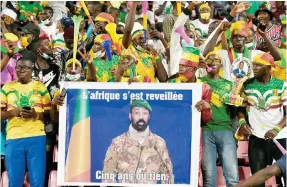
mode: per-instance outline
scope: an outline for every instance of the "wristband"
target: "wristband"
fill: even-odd
[[[229,14],[230,15],[226,16],[226,19],[230,22],[232,22],[234,18],[235,17],[233,17]]]
[[[192,13],[189,9],[185,8],[184,7],[183,12],[184,14],[188,16],[192,14]]]
[[[246,120],[244,118],[240,118],[242,119],[239,119],[239,126],[242,126],[245,122],[246,124]]]
[[[272,129],[279,133],[282,129],[283,128],[278,127],[280,126],[276,126]]]
[[[155,59],[156,61],[161,60],[161,58],[158,54],[156,57],[155,55]]]

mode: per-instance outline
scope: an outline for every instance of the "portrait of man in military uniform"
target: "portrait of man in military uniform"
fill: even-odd
[[[174,184],[173,167],[165,140],[151,131],[149,122],[152,109],[148,102],[145,100],[132,100],[130,108],[129,118],[131,122],[128,131],[113,139],[111,144],[108,149],[105,156],[102,176],[110,176],[108,177],[102,177],[102,182],[107,183],[126,183],[149,184],[156,184],[160,182],[163,184]]]

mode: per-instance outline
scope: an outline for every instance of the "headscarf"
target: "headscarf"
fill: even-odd
[[[73,58],[69,59],[66,63],[66,67],[65,65],[66,69],[68,66],[69,65],[73,63]],[[80,61],[76,59],[74,60],[76,65],[77,64],[81,66],[82,66]]]
[[[214,55],[218,56],[219,57],[221,62],[222,62],[222,56],[217,52],[219,51],[212,51],[207,54],[205,59],[207,59],[209,56]]]
[[[114,19],[110,14],[103,12],[102,12],[96,16],[95,21],[99,21],[111,23],[114,23]]]
[[[183,49],[182,56],[180,62],[180,64],[191,67],[198,67],[199,63],[200,52],[197,48],[191,47],[184,47]]]
[[[244,36],[247,37],[248,30],[248,26],[242,21],[238,21],[232,24],[230,29],[231,31],[231,37],[234,34],[239,34]]]
[[[107,34],[100,34],[96,36],[94,40],[94,42],[99,42],[97,43],[103,44],[101,43],[108,40],[112,40],[110,36]]]
[[[259,63],[267,66],[271,66],[273,68],[270,70],[274,71],[275,69],[275,62],[273,57],[268,53],[262,53],[257,55],[253,58],[253,62]]]

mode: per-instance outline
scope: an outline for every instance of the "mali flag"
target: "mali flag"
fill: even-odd
[[[67,157],[66,161],[65,174],[65,182],[90,182],[91,159],[90,130],[90,114],[89,99],[83,99],[83,94],[88,92],[85,90],[79,90],[76,97],[75,111],[74,116],[73,124],[71,127],[70,141],[69,141]]]

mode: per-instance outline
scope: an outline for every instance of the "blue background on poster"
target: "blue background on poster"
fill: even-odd
[[[160,94],[167,92],[171,92],[183,95],[183,100],[170,100],[168,101],[148,100],[152,108],[151,117],[149,124],[150,130],[164,139],[166,143],[173,166],[173,172],[176,184],[190,184],[190,175],[191,135],[191,130],[192,112],[191,108],[192,104],[192,90],[130,90],[130,93],[138,93],[143,92],[144,97],[147,93]],[[112,141],[115,138],[123,133],[127,132],[130,124],[128,116],[130,109],[130,99],[125,100],[121,99],[108,102],[105,100],[90,100],[91,130],[91,178],[92,182],[102,182],[94,177],[97,170],[102,171],[106,152]],[[70,136],[70,128],[73,124],[73,120],[76,97],[78,90],[74,89],[72,90],[68,90],[67,99],[69,105],[67,110],[66,147],[67,149]],[[117,93],[123,94],[128,92],[128,90],[106,90],[92,89],[88,91],[94,92]]]

